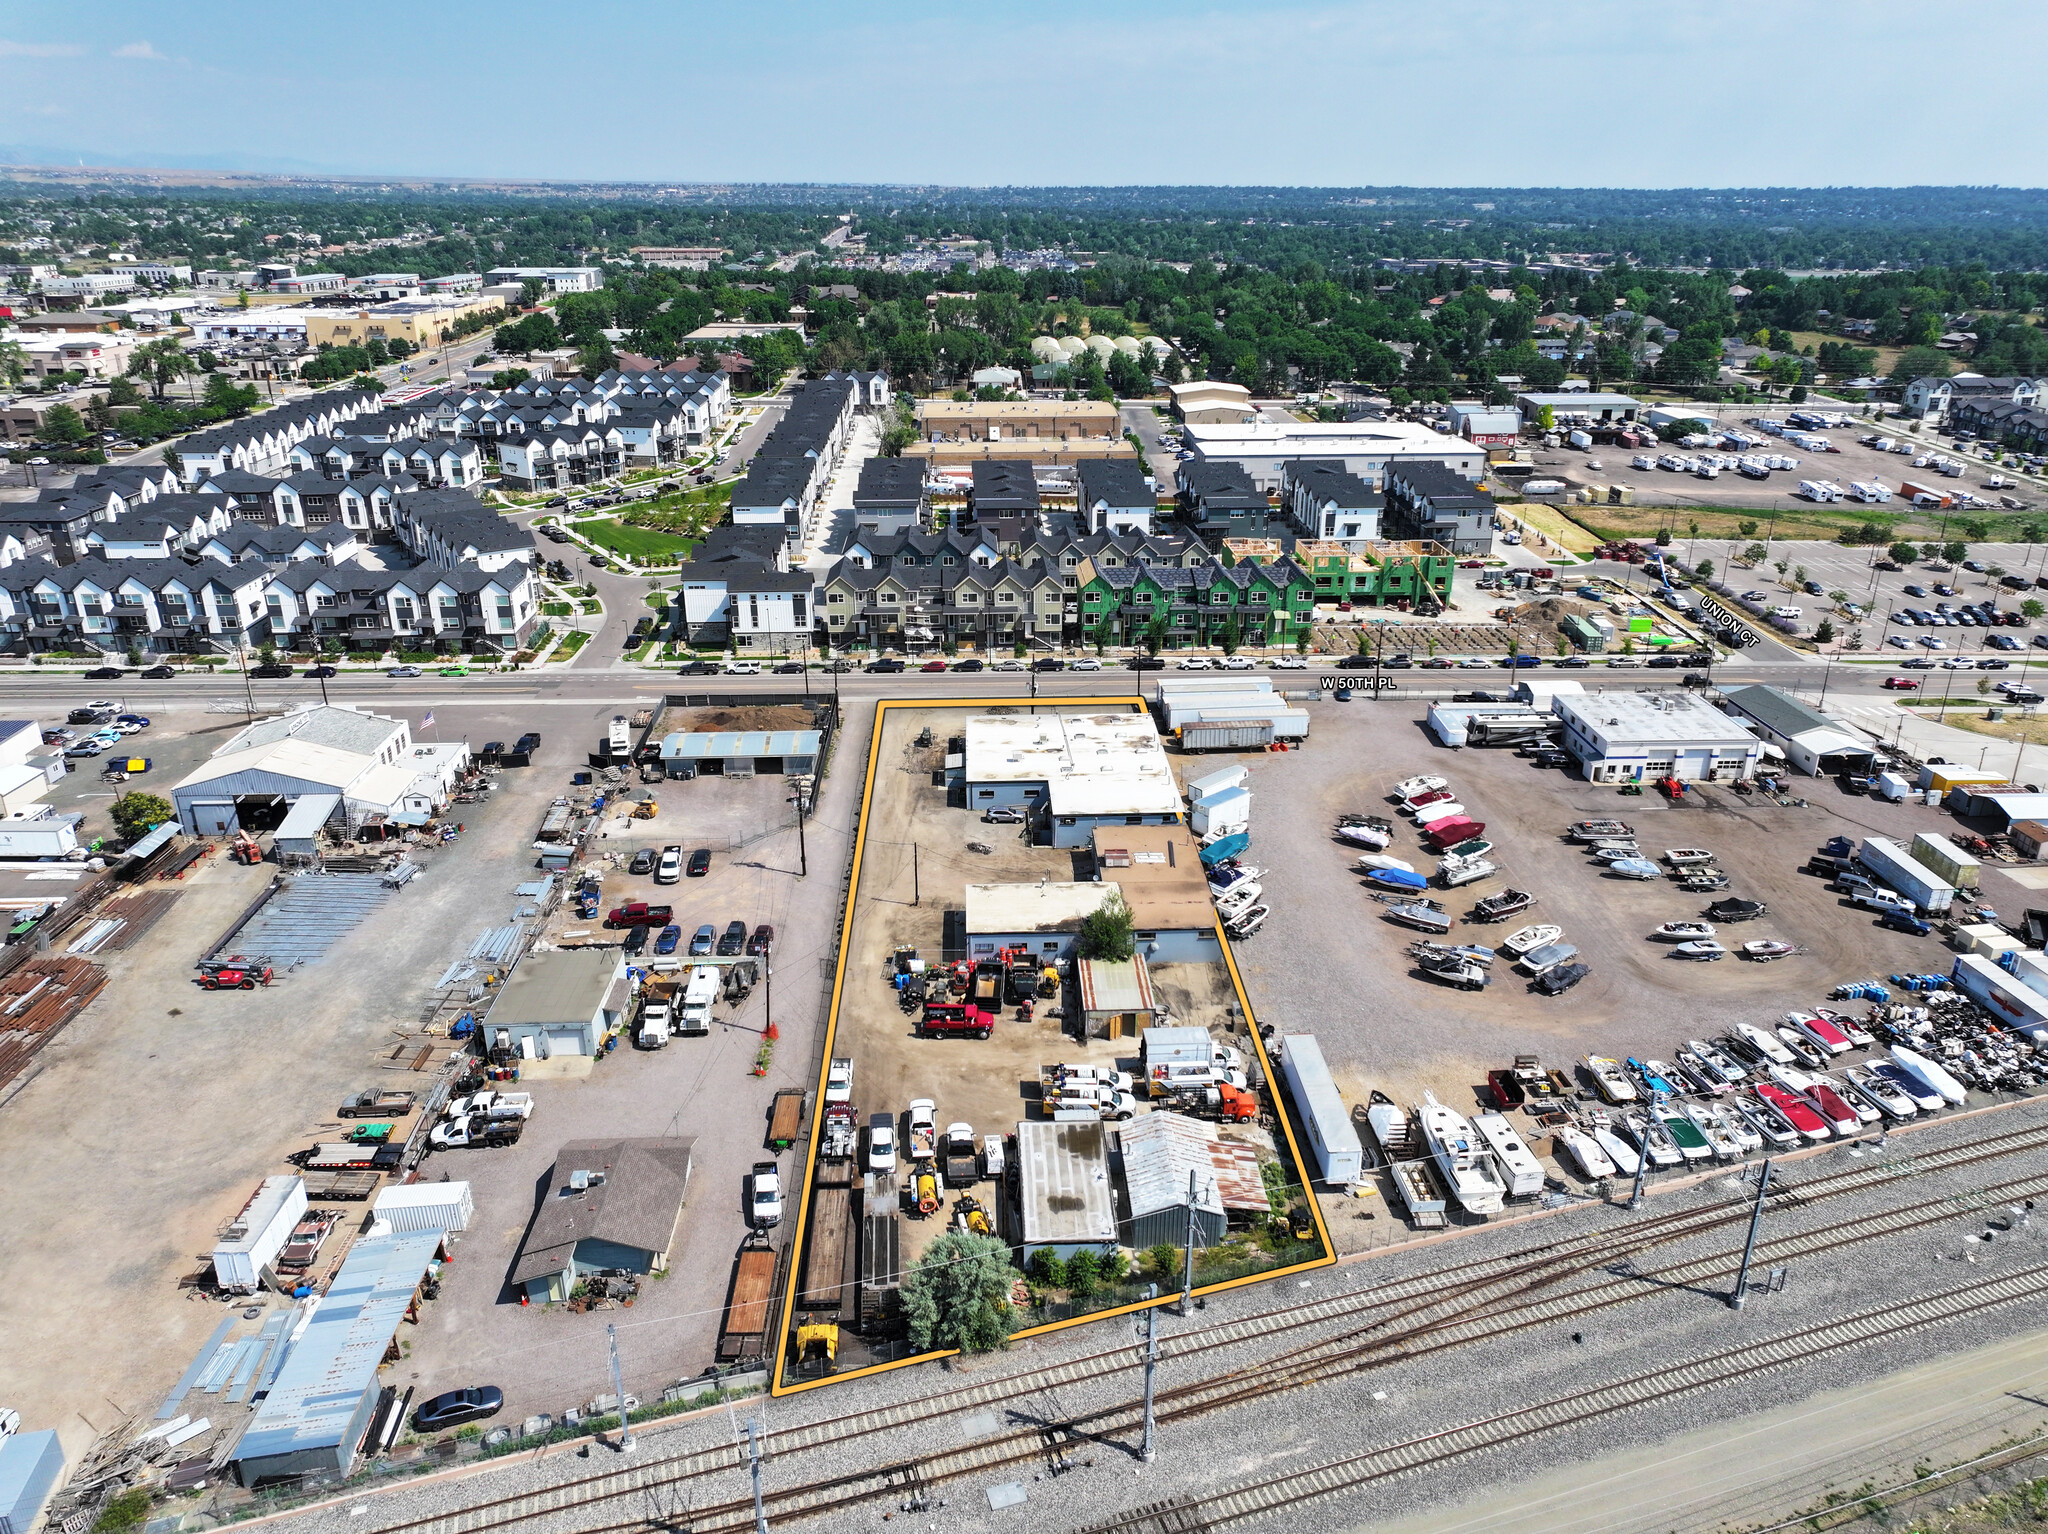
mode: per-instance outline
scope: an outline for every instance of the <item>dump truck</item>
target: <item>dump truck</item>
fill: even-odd
[[[969,997],[976,1009],[993,1014],[1000,1011],[1004,1004],[1003,998],[1007,970],[1001,960],[985,959],[976,964],[970,980]]]
[[[800,1088],[786,1088],[776,1092],[772,1105],[768,1141],[769,1145],[778,1151],[788,1149],[800,1137],[802,1129],[804,1094]]]
[[[975,1136],[970,1125],[962,1121],[948,1125],[943,1138],[943,1154],[942,1163],[945,1181],[948,1186],[957,1188],[970,1186],[978,1180],[978,1165]]]

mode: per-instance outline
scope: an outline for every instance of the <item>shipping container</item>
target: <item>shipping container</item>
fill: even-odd
[[[2015,849],[2024,856],[2037,859],[2041,857],[2044,847],[2048,847],[2048,826],[2036,821],[2015,821],[2009,828],[2008,834]]]
[[[1884,838],[1871,837],[1863,842],[1858,859],[1882,882],[1913,903],[1921,915],[1928,916],[1948,911],[1955,895],[1955,888],[1915,861],[1896,843]]]
[[[1183,727],[1194,724],[1267,724],[1276,739],[1298,740],[1307,738],[1310,716],[1306,708],[1276,702],[1251,706],[1235,703],[1202,706]]]
[[[1932,871],[1958,890],[1975,889],[1980,883],[1981,865],[1978,859],[1955,845],[1947,836],[1922,831],[1915,836],[1910,848],[1910,855],[1916,862]]]
[[[50,1429],[14,1434],[0,1441],[0,1534],[27,1534],[39,1525],[43,1509],[65,1473],[65,1461],[56,1430]]]
[[[1976,954],[1965,954],[1954,960],[1950,977],[1957,987],[1987,1010],[2002,1024],[2011,1027],[2037,1041],[2048,1040],[2048,996],[2024,984],[1988,959]]]
[[[1207,797],[1191,809],[1189,820],[1190,829],[1198,838],[1245,830],[1249,823],[1251,796],[1248,790],[1238,787]]]
[[[373,1218],[385,1221],[395,1234],[407,1234],[424,1231],[455,1232],[465,1230],[475,1212],[470,1184],[467,1180],[418,1183],[388,1188],[378,1195],[372,1206]]]
[[[1182,748],[1188,751],[1261,749],[1271,744],[1275,737],[1273,722],[1267,721],[1223,721],[1190,723],[1181,729],[1179,739]]]
[[[1282,1068],[1322,1181],[1332,1184],[1352,1184],[1363,1178],[1363,1146],[1314,1036],[1306,1034],[1283,1034],[1280,1039]]]
[[[1931,788],[1946,794],[1956,786],[1969,786],[2005,782],[2005,777],[2001,773],[1948,765],[1924,766],[1920,772],[1918,787],[1925,789]]]
[[[1227,789],[1243,786],[1248,770],[1242,766],[1232,766],[1188,780],[1185,786],[1190,801],[1199,801],[1204,798]]]
[[[1997,962],[2001,954],[2023,948],[2024,944],[2002,928],[1990,923],[1960,925],[1950,939],[1951,945],[1963,952],[1977,954]]]

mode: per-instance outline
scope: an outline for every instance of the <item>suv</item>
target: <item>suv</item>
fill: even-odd
[[[654,875],[657,883],[673,884],[679,881],[683,854],[679,844],[669,844],[663,848]]]
[[[723,934],[719,937],[716,947],[716,955],[722,957],[731,957],[740,955],[745,947],[748,934],[747,924],[743,921],[735,920],[729,923]]]

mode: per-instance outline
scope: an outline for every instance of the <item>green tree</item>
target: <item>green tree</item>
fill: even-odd
[[[2038,620],[2048,611],[2048,607],[2037,599],[2029,598],[2020,604],[2020,611],[2022,616],[2030,620]]]
[[[1744,561],[1752,566],[1763,561],[1767,557],[1768,551],[1762,543],[1752,542],[1744,548],[1742,557]]]
[[[1737,528],[1739,535],[1744,538],[1752,538],[1760,525],[1758,521],[1751,519],[1738,520]]]
[[[1660,548],[1668,548],[1672,542],[1672,536],[1669,528],[1660,528],[1656,533],[1654,541],[1656,546]]]
[[[1782,585],[1790,568],[1790,561],[1781,558],[1773,562],[1773,567],[1777,572]]]
[[[525,368],[500,369],[492,374],[489,386],[493,391],[506,392],[529,380],[532,376],[531,371]]]
[[[26,371],[25,352],[18,341],[0,339],[0,379],[10,388],[20,386]]]
[[[1894,542],[1887,550],[1888,557],[1895,563],[1908,564],[1914,561],[1918,556],[1915,546],[1905,542]]]
[[[111,812],[115,827],[125,841],[135,841],[156,826],[175,818],[175,812],[169,802],[156,794],[144,792],[128,792],[114,802]]]
[[[1715,571],[1715,567],[1711,559],[1702,559],[1695,565],[1694,572],[1699,579],[1704,580],[1710,579]]]
[[[519,304],[522,309],[531,309],[540,304],[547,291],[547,283],[540,279],[530,278],[522,281]]]
[[[69,405],[59,404],[51,407],[44,415],[41,436],[43,440],[68,446],[82,443],[90,438],[91,431],[78,411]]]
[[[1944,559],[1951,563],[1958,563],[1968,556],[1968,545],[1961,541],[1950,541],[1942,545],[1941,553]]]
[[[1234,656],[1241,644],[1242,632],[1238,619],[1234,614],[1226,618],[1218,634],[1218,641],[1226,656]]]
[[[935,1239],[904,1277],[900,1295],[913,1351],[956,1348],[967,1353],[989,1352],[1005,1345],[1012,1320],[1008,1296],[1013,1277],[1007,1244],[996,1238],[968,1232],[950,1232]]]
[[[1797,565],[1793,567],[1791,579],[1794,585],[1803,588],[1808,578],[1807,568],[1803,565]]]
[[[1989,586],[1996,580],[2007,574],[2005,567],[1995,564],[1986,567],[1984,585]]]
[[[1850,594],[1845,590],[1830,590],[1827,594],[1829,602],[1839,608],[1846,605],[1850,599]]]
[[[1169,621],[1165,613],[1155,613],[1147,621],[1143,636],[1143,643],[1148,653],[1155,656],[1164,648],[1170,633]]]
[[[1135,951],[1133,912],[1119,892],[1112,895],[1082,921],[1079,933],[1079,948],[1082,957],[1116,962],[1130,959]]]
[[[1900,355],[1888,377],[1894,384],[1906,384],[1919,377],[1947,378],[1954,372],[1954,363],[1946,353],[1929,346],[1908,346]]]
[[[1051,1248],[1041,1248],[1034,1253],[1029,1266],[1030,1275],[1038,1283],[1049,1288],[1066,1288],[1066,1264]]]
[[[1083,1248],[1066,1261],[1066,1288],[1075,1299],[1085,1299],[1093,1295],[1100,1287],[1101,1266],[1096,1254],[1091,1250]]]
[[[1816,643],[1823,645],[1831,643],[1835,636],[1834,625],[1830,619],[1823,618],[1817,626],[1814,635]]]
[[[161,403],[169,386],[179,378],[191,374],[194,370],[192,359],[174,339],[165,338],[144,344],[132,356],[127,370],[130,375],[146,378],[150,383],[153,395]]]
[[[217,372],[207,375],[203,401],[208,408],[222,411],[232,416],[242,416],[255,409],[259,402],[257,390],[252,386],[238,386],[226,373]]]

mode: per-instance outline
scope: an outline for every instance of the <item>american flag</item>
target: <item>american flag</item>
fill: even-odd
[[[422,728],[432,728],[435,723],[435,717],[432,711],[428,711],[424,717]]]

